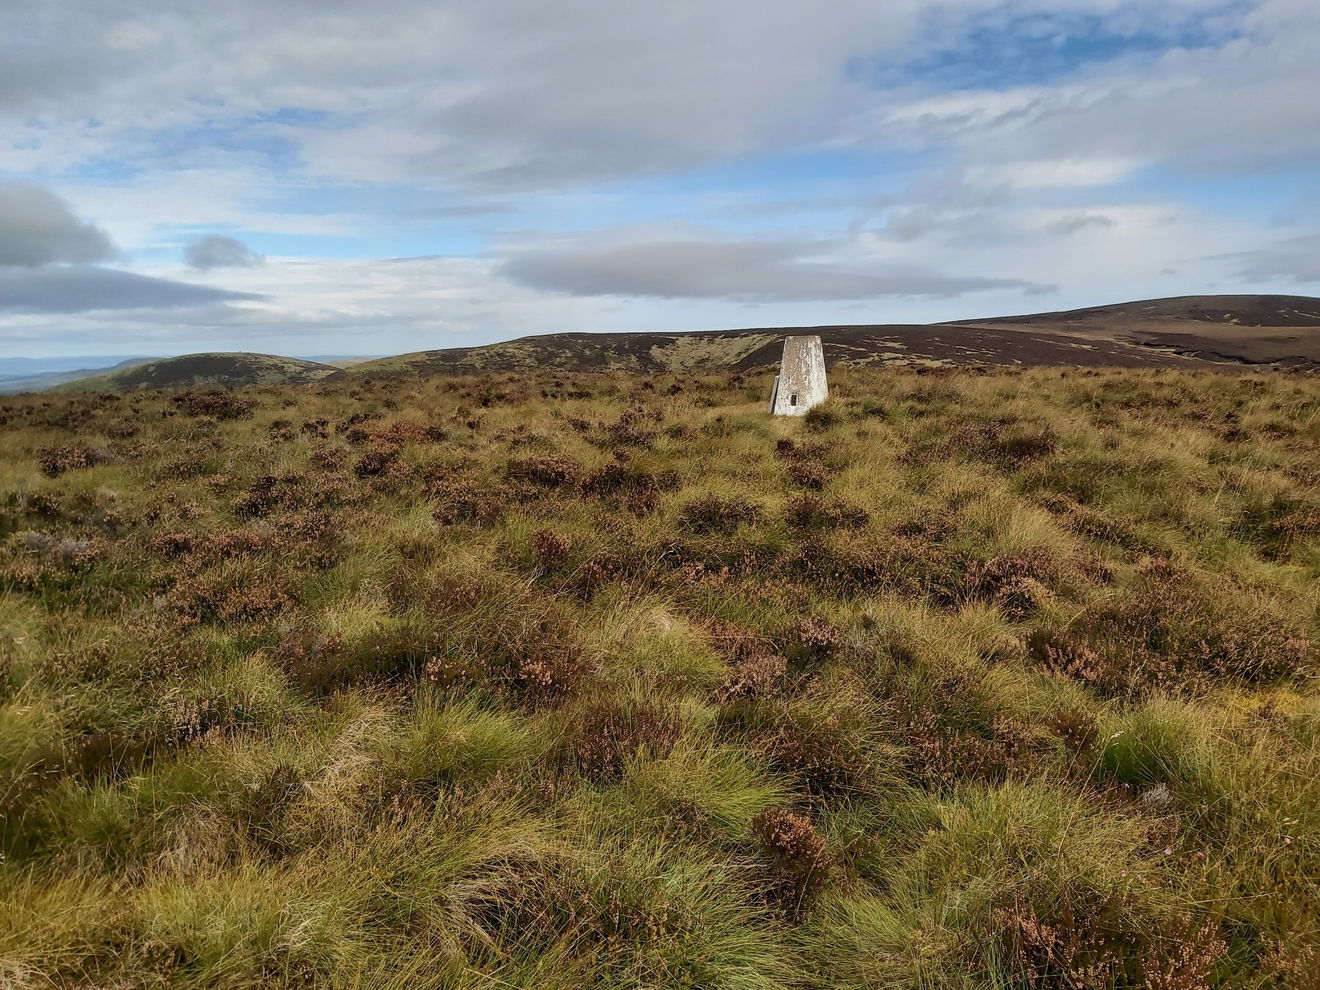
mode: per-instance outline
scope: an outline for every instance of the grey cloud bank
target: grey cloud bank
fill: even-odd
[[[33,267],[59,262],[87,263],[106,259],[114,253],[114,248],[106,234],[94,225],[79,219],[64,201],[46,189],[33,183],[0,180],[0,266],[18,266]]]
[[[229,291],[92,266],[54,266],[38,269],[0,268],[0,312],[70,314],[101,310],[156,309],[192,306],[205,303],[260,299],[256,294]]]
[[[1320,282],[1320,234],[1288,239],[1258,250],[1220,256],[1220,260],[1226,260],[1236,264],[1236,277],[1243,280],[1279,279],[1299,284]]]
[[[827,257],[844,245],[828,242],[741,241],[694,237],[629,241],[606,235],[521,251],[503,262],[500,273],[516,282],[537,289],[588,296],[607,295],[665,298],[707,298],[756,302],[875,299],[885,297],[951,297],[973,292],[1010,288],[1042,293],[1051,287],[1023,279],[949,275],[916,266],[885,261]]]

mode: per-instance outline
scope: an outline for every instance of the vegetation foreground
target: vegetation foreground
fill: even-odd
[[[841,370],[832,402],[795,422],[765,415],[766,376],[528,375],[332,383],[277,389],[9,399],[0,408],[0,985],[7,987],[863,988],[1315,987],[1320,964],[1320,627],[1320,379],[1150,371]]]

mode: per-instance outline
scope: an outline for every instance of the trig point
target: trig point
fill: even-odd
[[[780,374],[775,378],[769,408],[773,415],[800,415],[829,398],[822,344],[820,336],[790,336],[785,339]]]

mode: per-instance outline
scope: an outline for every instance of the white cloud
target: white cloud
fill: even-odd
[[[985,165],[973,165],[965,171],[966,181],[973,185],[1034,189],[1051,188],[1082,188],[1115,185],[1127,178],[1141,163],[1134,158],[1062,158],[1031,161],[1016,161]]]
[[[1245,54],[1231,47],[1166,59],[1150,72],[1129,66],[1061,85],[951,94],[873,91],[849,69],[861,61],[903,63],[934,43],[958,44],[957,30],[930,31],[932,22],[961,26],[974,13],[1005,20],[1033,11],[1105,13],[1133,30],[1185,21],[1215,6],[1198,2],[1146,5],[1099,0],[944,0],[836,0],[824,8],[812,0],[680,0],[651,4],[621,4],[606,0],[566,0],[548,7],[539,0],[469,0],[438,5],[416,0],[385,0],[365,6],[348,0],[236,0],[220,5],[193,0],[138,0],[124,4],[38,0],[14,25],[12,36],[24,40],[0,57],[0,111],[23,138],[0,150],[0,168],[68,167],[82,157],[116,155],[148,164],[165,152],[140,147],[144,133],[241,124],[245,133],[292,142],[314,174],[349,180],[416,178],[534,188],[682,169],[750,152],[861,138],[929,144],[1036,126],[1058,117],[1135,101],[1147,107],[1185,90],[1213,91],[1242,64],[1258,69],[1262,88],[1316,76],[1301,57],[1316,25],[1299,5],[1263,4],[1244,25],[1254,31]],[[286,108],[330,117],[273,114]],[[1302,37],[1281,36],[1285,24]]]

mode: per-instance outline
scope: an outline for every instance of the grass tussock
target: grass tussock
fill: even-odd
[[[510,375],[327,382],[295,387],[7,398],[0,414],[0,982],[4,987],[730,988],[1309,989],[1320,966],[1320,387],[1312,377],[1114,371],[841,370],[830,402],[797,421],[765,416],[758,383],[741,375]]]

